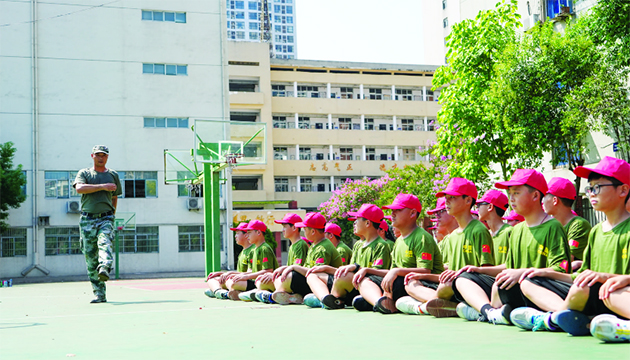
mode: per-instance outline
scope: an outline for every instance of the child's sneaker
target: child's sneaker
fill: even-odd
[[[215,291],[214,296],[215,294],[215,298],[220,299],[226,300],[229,299],[228,292],[228,290],[222,289]]]
[[[208,289],[207,288],[204,292],[205,295],[211,298],[215,298],[214,293],[212,290]]]
[[[398,299],[395,304],[396,307],[400,312],[411,315],[418,315],[422,314],[421,307],[423,303],[417,300],[410,296],[405,296]]]
[[[461,318],[470,321],[479,321],[481,318],[481,314],[475,309],[467,304],[462,302],[457,305],[456,310],[457,315]]]
[[[431,300],[426,303],[426,308],[428,313],[438,318],[445,317],[457,317],[456,309],[457,303],[442,299],[437,298]]]
[[[613,315],[607,314],[602,314],[593,318],[590,324],[590,332],[594,337],[607,342],[621,342],[630,341],[630,321],[622,320]]]
[[[385,296],[382,296],[376,303],[374,307],[375,310],[383,314],[390,314],[398,312],[398,310],[395,303],[392,299]]]
[[[301,304],[303,303],[303,299],[301,295],[299,294],[295,294],[284,292],[274,292],[272,295],[272,300],[281,305],[296,304]]]
[[[539,320],[544,318],[545,313],[530,307],[520,307],[513,310],[510,315],[510,319],[513,324],[518,327],[525,330],[533,330],[536,324],[544,324],[544,320]],[[540,326],[535,330],[539,330]]]
[[[247,291],[238,293],[238,298],[243,301],[245,302],[249,302],[253,301],[253,297],[255,299],[254,295],[257,290],[257,289]]]
[[[510,325],[509,317],[510,317],[509,313],[511,312],[511,308],[507,305],[503,305],[500,309],[491,309],[486,312],[486,316],[489,322],[495,325]]]
[[[303,299],[303,304],[311,308],[319,308],[323,307],[321,302],[315,295],[311,293],[312,294],[307,294]]]
[[[561,329],[566,332],[574,336],[586,336],[590,334],[590,326],[591,318],[581,312],[572,310],[566,310],[556,313],[556,322]]]
[[[352,306],[358,311],[373,311],[374,307],[369,303],[361,296],[359,295],[354,298],[352,302]]]
[[[344,309],[345,307],[345,302],[340,299],[330,294],[324,297],[321,301],[322,304],[325,309]]]
[[[272,292],[265,290],[259,290],[254,293],[254,295],[257,301],[264,303],[271,304],[275,304],[275,302],[272,298]]]

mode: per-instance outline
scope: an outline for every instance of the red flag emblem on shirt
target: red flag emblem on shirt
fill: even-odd
[[[491,252],[490,250],[490,246],[488,245],[483,245],[482,248],[482,252],[486,253],[490,253]]]
[[[383,265],[383,261],[382,259],[378,259],[373,262],[373,266]]]
[[[293,263],[297,264],[301,264],[302,263],[302,259],[295,259],[295,262]]]
[[[569,242],[569,246],[574,247],[579,247],[579,242],[575,240],[570,240]]]
[[[563,260],[560,264],[559,266],[563,269],[566,271],[564,272],[568,272],[568,262],[567,260]]]
[[[421,255],[421,259],[424,260],[432,260],[432,254],[423,252]]]
[[[268,258],[266,257],[264,257],[263,260],[263,262],[268,262]]]
[[[346,259],[342,257],[342,262],[345,262],[346,260]]]
[[[253,263],[253,259],[250,259],[249,262],[252,263]]]
[[[319,264],[323,264],[325,262],[324,259],[325,258],[318,258],[317,260],[316,258],[316,263]]]

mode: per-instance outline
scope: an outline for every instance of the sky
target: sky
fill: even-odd
[[[442,53],[441,0],[294,0],[296,8],[297,59],[392,63],[409,64],[433,64],[439,59],[443,59]],[[430,6],[437,17],[429,17],[433,22],[434,27],[423,26],[423,14]],[[430,27],[432,35],[425,33],[422,27]]]

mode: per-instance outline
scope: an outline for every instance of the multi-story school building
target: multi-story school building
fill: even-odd
[[[2,2],[0,14],[12,14],[2,18],[0,58],[0,142],[12,141],[17,150],[13,164],[22,164],[27,183],[23,190],[28,200],[9,212],[9,230],[0,235],[0,278],[85,275],[85,261],[79,247],[79,196],[70,185],[79,169],[92,166],[91,148],[98,143],[110,147],[109,167],[119,172],[124,191],[118,202],[118,212],[135,212],[136,229],[120,231],[120,270],[122,274],[166,272],[204,271],[203,210],[197,210],[190,200],[197,195],[183,186],[164,184],[164,149],[192,149],[194,141],[190,127],[197,118],[265,122],[267,126],[267,164],[237,168],[233,177],[234,209],[229,219],[222,213],[224,264],[230,264],[226,256],[232,234],[226,229],[234,220],[262,218],[280,238],[280,227],[272,223],[290,210],[303,215],[306,210],[315,210],[345,178],[380,177],[386,169],[422,161],[416,151],[435,138],[434,125],[438,109],[437,94],[430,91],[434,66],[307,61],[269,58],[268,43],[227,41],[226,3],[186,0],[170,3],[149,0],[138,2],[124,0],[110,5],[25,2]],[[277,255],[282,257],[287,244],[283,240]]]

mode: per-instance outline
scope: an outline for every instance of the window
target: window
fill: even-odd
[[[157,197],[157,171],[120,171],[119,174],[123,188],[122,190],[124,198],[138,198]]]
[[[241,40],[245,39],[245,32],[243,31],[238,31],[234,32],[236,33],[236,39],[240,39]]]
[[[24,185],[21,186],[22,193],[23,195],[27,195],[27,185],[26,180],[27,178],[26,171],[22,171],[22,175],[24,179],[25,180]]]
[[[413,99],[412,90],[410,89],[396,89],[396,95],[395,100],[412,101]]]
[[[259,157],[262,152],[262,146],[261,142],[251,142],[243,147],[243,156],[246,158],[252,158]]]
[[[77,172],[59,171],[45,171],[45,198],[61,198],[78,197],[80,196],[71,185],[74,180],[75,180]]]
[[[300,188],[301,192],[311,192],[313,188],[312,187],[312,178],[302,178],[300,182]]]
[[[238,9],[244,9],[244,1],[235,1],[235,8]]]
[[[1,233],[0,234],[0,257],[13,257],[26,256],[27,250],[27,228],[10,228]]]
[[[239,21],[240,22],[236,22],[236,29],[245,29],[245,22]]]
[[[374,119],[372,118],[365,118],[364,121],[364,126],[365,130],[374,130]]]
[[[414,119],[401,119],[401,123],[402,127],[401,127],[403,131],[413,131],[414,129]]]
[[[281,97],[286,97],[287,95],[285,88],[285,85],[272,85],[272,96]]]
[[[294,27],[292,26],[286,26],[286,33],[294,33]]]
[[[62,227],[58,228],[45,228],[45,256],[60,255],[64,255],[81,254],[81,242],[79,230],[79,227]]]
[[[375,152],[375,148],[366,148],[366,160],[376,160]]]
[[[172,128],[188,128],[189,118],[176,118],[154,117],[143,117],[144,123],[144,128],[165,128],[167,127]]]
[[[300,148],[299,160],[311,160],[311,148]]]
[[[234,14],[234,19],[239,19],[244,20],[245,18],[244,12],[233,12]]]
[[[275,185],[275,192],[288,192],[289,190],[288,178],[276,178],[274,179]]]
[[[298,117],[298,128],[301,129],[310,129],[310,117],[303,116],[299,116],[301,117]]]
[[[250,12],[248,15],[249,20],[254,20],[259,21],[260,19],[260,13],[256,12]]]
[[[204,225],[188,225],[186,226],[178,226],[179,244],[179,252],[197,252],[204,251]]]
[[[569,0],[547,0],[547,16],[552,19],[556,17],[561,14],[571,14],[573,11],[573,1]]]
[[[273,127],[276,128],[287,128],[286,116],[273,116]]]
[[[143,73],[148,74],[171,75],[187,75],[187,65],[162,64],[143,63]]]
[[[148,21],[162,21],[180,23],[186,23],[186,12],[165,12],[159,11],[141,10],[141,19]]]
[[[353,99],[354,91],[354,89],[350,87],[340,87],[340,91],[341,99]]]
[[[350,130],[351,128],[352,119],[350,118],[338,118],[339,124],[339,129],[346,130]]]
[[[123,253],[155,253],[159,252],[159,226],[138,226],[133,230],[119,230],[120,252]]]
[[[256,30],[256,31],[260,30],[260,23],[256,22],[250,22],[249,25],[249,30]]]
[[[352,160],[353,152],[353,148],[340,148],[340,160]]]
[[[259,186],[260,182],[261,182],[262,178],[261,176],[255,176],[251,177],[245,176],[234,176],[232,179],[233,190],[262,190],[262,186]]]
[[[444,18],[443,21],[443,28],[447,28],[448,26],[448,18]]]
[[[255,10],[260,11],[261,9],[261,3],[257,1],[249,1],[248,4],[248,9],[251,10]]]
[[[179,184],[178,187],[178,197],[188,197],[203,198],[203,184],[197,184],[194,185],[190,184]],[[188,172],[184,172],[179,176],[182,178],[191,173]],[[177,173],[182,173],[181,171]]]
[[[447,8],[447,0],[442,0],[442,8],[445,9]]]
[[[288,158],[288,151],[287,147],[274,147],[274,160],[287,160]]]
[[[298,93],[298,97],[303,97],[318,98],[320,97],[319,88],[320,87],[314,86],[299,86],[297,87]]]
[[[383,100],[382,93],[382,89],[369,88],[369,99]]]

